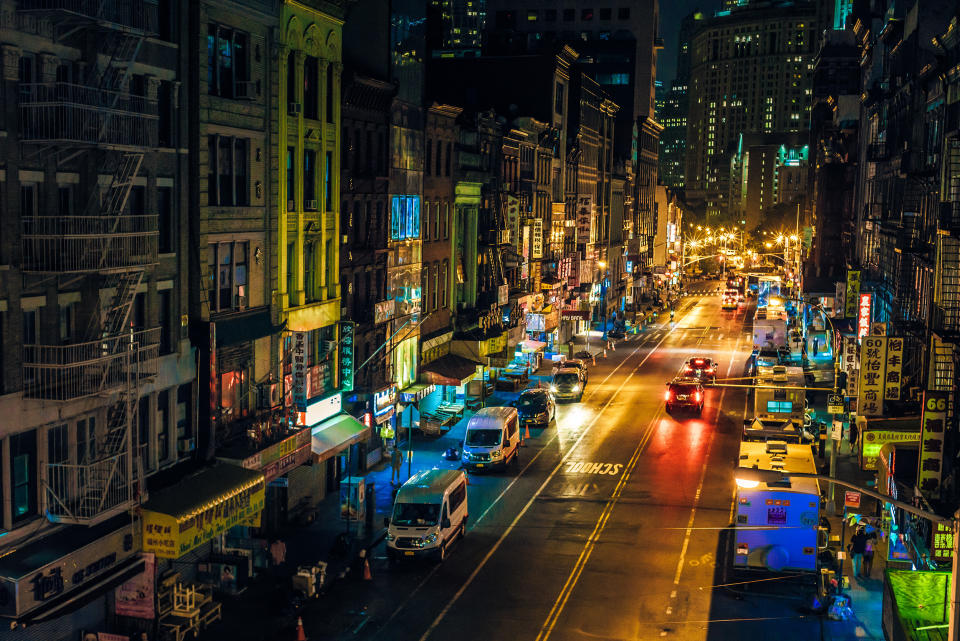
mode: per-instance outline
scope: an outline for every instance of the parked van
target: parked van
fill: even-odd
[[[484,469],[496,466],[504,468],[511,462],[515,461],[518,454],[520,441],[519,424],[517,409],[513,407],[488,407],[480,410],[469,420],[462,449],[462,465],[468,469]]]
[[[464,536],[468,514],[466,474],[461,470],[432,469],[419,472],[406,481],[397,492],[391,516],[384,520],[388,530],[385,538],[388,559],[395,560],[404,557],[431,556],[439,560],[446,559],[448,546],[457,538]]]

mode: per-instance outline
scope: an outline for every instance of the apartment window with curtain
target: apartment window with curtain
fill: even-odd
[[[286,170],[287,202],[287,211],[292,212],[296,210],[295,175],[295,147],[288,147],[287,152]]]
[[[317,120],[319,117],[319,76],[318,59],[312,56],[306,56],[304,63],[303,81],[304,87],[303,112],[305,118]]]
[[[208,139],[208,204],[214,206],[249,206],[248,164],[249,143],[247,139],[216,135],[210,135]]]
[[[332,186],[333,156],[332,152],[327,151],[325,156],[324,171],[324,211],[328,212],[332,211],[332,205],[333,193]]]
[[[250,98],[250,93],[245,84],[250,80],[249,34],[212,23],[209,23],[207,35],[207,77],[209,94],[226,98]]]
[[[209,285],[209,300],[211,313],[242,310],[248,308],[248,242],[233,242],[211,243],[209,247],[210,272]]]
[[[316,193],[316,150],[304,150],[303,169],[304,174],[303,183],[303,194],[304,208],[308,210],[317,210]]]

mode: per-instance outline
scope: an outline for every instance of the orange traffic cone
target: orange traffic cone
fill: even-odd
[[[372,580],[372,575],[368,558],[364,558],[363,573],[363,578],[366,582]]]
[[[302,617],[298,617],[296,629],[296,637],[295,641],[307,641],[307,639],[303,625]]]
[[[528,423],[525,427],[524,436],[524,440],[530,439],[531,438]]]

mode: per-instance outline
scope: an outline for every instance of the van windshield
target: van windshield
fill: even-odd
[[[394,513],[392,523],[399,526],[431,526],[437,524],[441,508],[440,504],[401,503],[397,503],[394,509]]]
[[[471,446],[492,447],[500,444],[502,431],[498,429],[474,429],[468,431],[466,435],[465,444]]]

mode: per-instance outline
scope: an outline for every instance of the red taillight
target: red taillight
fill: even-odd
[[[665,400],[671,400],[672,396],[672,392],[669,390],[668,389],[665,393]]]
[[[685,368],[685,372],[691,372],[692,370],[693,369],[689,366],[688,366],[686,367]]]
[[[701,392],[697,391],[694,396],[696,401],[699,402],[702,400],[702,396]]]

